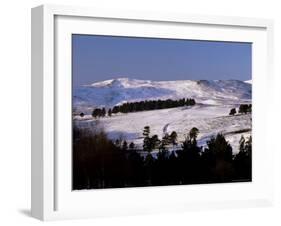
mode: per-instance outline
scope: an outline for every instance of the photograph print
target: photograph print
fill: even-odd
[[[73,190],[116,188],[222,183],[251,182],[252,176],[252,43],[175,39],[88,35],[72,34],[72,186]]]

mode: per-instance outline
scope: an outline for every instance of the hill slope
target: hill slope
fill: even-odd
[[[251,98],[251,84],[242,81],[234,80],[193,80],[171,81],[160,81],[140,80],[124,78],[120,78],[118,79],[108,80],[87,85],[76,88],[73,91],[73,104],[76,109],[88,111],[94,107],[111,107],[126,102],[130,102],[146,100],[167,99],[194,98],[197,103],[217,105],[226,104],[235,104],[243,102],[248,102]]]
[[[231,108],[238,108],[241,103],[251,103],[251,84],[245,82],[234,80],[220,81],[222,80],[210,81],[203,80],[195,81],[188,80],[182,81],[146,81],[123,78],[119,79],[109,80],[81,87],[74,90],[74,106],[77,110],[82,111],[88,115],[82,118],[78,116],[75,117],[75,122],[78,126],[90,128],[96,128],[99,124],[112,140],[121,138],[136,144],[138,148],[142,148],[143,137],[142,132],[144,126],[149,125],[151,129],[151,134],[157,134],[160,138],[166,133],[177,132],[178,136],[179,148],[185,136],[192,127],[197,127],[200,132],[198,140],[200,146],[205,146],[207,140],[219,133],[224,134],[228,142],[232,145],[234,153],[238,153],[239,141],[242,135],[249,138],[251,131],[251,114],[230,116],[228,115]],[[178,99],[183,97],[188,98],[194,98],[197,104],[194,106],[148,111],[125,114],[120,113],[98,119],[93,118],[90,114],[94,107],[111,107],[124,102],[128,102],[154,99]]]

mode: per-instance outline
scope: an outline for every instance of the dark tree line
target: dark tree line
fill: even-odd
[[[238,112],[242,114],[245,114],[253,112],[252,111],[252,104],[241,104],[239,107],[239,108]]]
[[[105,108],[95,108],[92,112],[92,116],[96,118],[99,117],[103,117],[107,115],[110,117],[113,114],[120,113],[118,112],[125,113],[135,112],[142,111],[153,110],[171,108],[186,106],[192,106],[196,104],[195,100],[190,98],[181,98],[183,99],[175,100],[170,99],[164,100],[149,100],[137,102],[133,102],[125,103],[121,105],[114,106],[113,109],[109,108],[107,112]],[[81,113],[80,116],[83,117],[85,113]]]
[[[99,117],[104,117],[106,115],[106,111],[105,108],[100,108],[102,109],[99,108],[97,108],[92,111],[92,116],[96,118]]]
[[[238,113],[243,114],[251,113],[252,111],[252,104],[241,104],[238,109]],[[229,115],[235,115],[237,113],[236,108],[232,108],[230,111]]]
[[[132,102],[121,104],[123,105],[114,106],[112,110],[112,113],[119,113],[117,112],[125,113],[142,111],[163,109],[179,107],[186,106],[191,106],[196,104],[195,100],[190,98],[181,98],[183,99],[175,100],[170,99],[164,100],[149,100],[137,102]]]
[[[208,141],[206,148],[198,147],[197,141],[198,129],[194,128],[187,134],[184,141],[179,149],[172,151],[168,151],[165,145],[160,145],[166,138],[161,140],[156,158],[151,152],[151,144],[144,144],[144,148],[149,152],[144,156],[140,154],[141,150],[136,149],[134,143],[128,144],[125,140],[116,142],[109,140],[104,132],[92,132],[85,130],[74,128],[73,137],[73,189],[110,188],[167,185],[228,182],[239,181],[251,181],[252,175],[252,142],[251,138],[247,140],[242,137],[240,141],[240,152],[233,156],[232,148],[223,135],[219,134]],[[144,130],[144,140],[148,137],[152,140],[147,127]]]

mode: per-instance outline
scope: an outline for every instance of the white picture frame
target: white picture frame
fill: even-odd
[[[193,210],[197,209],[247,207],[271,205],[273,201],[273,184],[272,177],[268,176],[272,173],[273,151],[265,148],[269,140],[260,138],[268,131],[267,121],[267,109],[263,108],[261,102],[271,95],[273,83],[273,24],[271,20],[249,18],[191,15],[164,13],[106,10],[67,6],[43,5],[32,9],[32,187],[31,213],[33,217],[43,220],[136,214]],[[71,77],[68,76],[71,71],[71,45],[69,45],[69,37],[72,33],[101,34],[110,35],[114,34],[132,36],[165,37],[172,37],[183,38],[211,40],[240,41],[254,42],[253,55],[253,148],[257,153],[253,161],[253,181],[249,183],[167,186],[163,187],[109,189],[97,191],[72,192],[69,185],[71,168],[71,148],[68,143],[62,144],[60,140],[63,135],[68,139],[71,132],[70,128],[69,111],[62,111],[60,106],[64,105],[63,109],[69,109],[70,103],[61,99],[71,100]],[[238,196],[234,194],[242,190],[244,195]],[[188,34],[180,31],[190,29]],[[260,156],[262,150],[264,155]]]

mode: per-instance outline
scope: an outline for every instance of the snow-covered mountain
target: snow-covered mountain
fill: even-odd
[[[247,114],[231,116],[229,114],[230,109],[234,108],[238,109],[239,105],[243,103],[251,103],[251,95],[252,85],[248,82],[233,80],[208,80],[158,81],[140,80],[124,78],[119,78],[95,83],[74,89],[74,106],[78,112],[85,112],[85,117],[75,116],[75,122],[78,126],[90,128],[96,128],[98,124],[105,130],[110,139],[115,140],[121,137],[129,142],[133,142],[141,149],[143,141],[142,132],[144,125],[149,125],[151,130],[151,134],[155,134],[162,138],[163,133],[170,133],[175,130],[178,134],[178,140],[179,144],[183,141],[188,131],[193,127],[199,128],[200,133],[198,139],[199,145],[205,146],[207,140],[219,133],[224,134],[227,140],[232,146],[235,153],[239,152],[239,140],[242,136],[249,137],[251,133],[251,114]],[[138,112],[126,114],[117,114],[110,117],[106,116],[97,120],[90,115],[94,107],[109,107],[126,102],[161,99],[170,99],[189,98],[194,98],[197,103],[202,103],[191,107],[182,107],[149,111]]]
[[[93,107],[110,107],[127,102],[146,100],[165,99],[194,98],[197,103],[208,104],[212,105],[231,104],[246,102],[250,101],[251,97],[251,84],[237,80],[192,80],[170,81],[159,81],[141,80],[125,78],[118,78],[120,79],[115,79],[98,82],[89,85],[85,85],[74,89],[73,102],[74,108],[82,110],[93,109]]]

